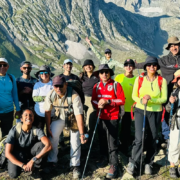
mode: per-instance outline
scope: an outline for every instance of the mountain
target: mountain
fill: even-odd
[[[173,35],[180,36],[179,27],[180,21],[179,16],[180,0],[128,0],[42,0],[0,0],[0,57],[6,57],[10,62],[10,71],[18,75],[20,62],[27,59],[37,65],[47,64],[61,72],[63,59],[72,58],[76,63],[74,66],[74,71],[77,72],[81,69],[81,65],[86,58],[92,58],[97,65],[99,62],[90,49],[85,41],[85,37],[88,36],[96,47],[102,54],[106,48],[111,48],[113,53],[113,58],[122,63],[127,58],[137,59],[137,61],[143,61],[147,54],[156,56],[160,56],[167,53],[164,49],[168,37]]]

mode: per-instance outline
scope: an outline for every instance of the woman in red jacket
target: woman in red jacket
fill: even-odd
[[[94,72],[94,75],[98,76],[98,74],[100,78],[100,82],[95,85],[93,89],[92,98],[92,102],[93,106],[97,109],[97,114],[100,108],[101,110],[100,120],[98,125],[98,129],[100,144],[100,150],[102,155],[102,159],[105,160],[109,155],[109,162],[111,166],[110,167],[109,172],[106,177],[111,179],[117,176],[118,163],[118,159],[117,150],[118,127],[120,116],[120,110],[119,110],[121,105],[124,105],[125,101],[125,98],[123,90],[120,84],[118,82],[115,87],[114,85],[115,81],[110,77],[114,75],[112,68],[111,70],[107,64],[102,64],[99,66],[99,70]]]

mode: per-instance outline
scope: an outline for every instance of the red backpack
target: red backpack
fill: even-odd
[[[141,73],[141,74],[138,78],[138,98],[139,96],[139,91],[142,85],[144,76],[145,74],[145,72]],[[161,92],[163,77],[162,76],[158,74],[158,85]],[[137,102],[134,102],[131,108],[131,119],[134,120],[133,111],[134,106],[135,108],[136,103]],[[165,109],[163,108],[162,120],[161,121],[165,118],[164,117]]]

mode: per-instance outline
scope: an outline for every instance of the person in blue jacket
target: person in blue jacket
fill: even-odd
[[[8,61],[4,58],[0,58],[0,129],[1,133],[0,138],[3,137],[8,134],[9,130],[12,128],[14,117],[14,104],[16,108],[16,110],[15,117],[18,118],[20,117],[20,110],[18,97],[16,81],[15,77],[11,74],[8,74],[7,71],[9,67],[9,65]]]

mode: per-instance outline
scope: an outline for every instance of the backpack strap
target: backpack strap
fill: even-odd
[[[117,96],[116,97],[117,92],[117,83],[119,82],[114,81],[113,86],[115,94],[116,98]]]
[[[9,73],[8,75],[13,85],[13,79],[11,75]]]
[[[142,73],[141,74],[138,78],[138,98],[139,96],[139,91],[142,85],[145,72],[144,74],[144,72]]]
[[[19,121],[16,125],[16,139],[18,139],[20,135],[22,128],[22,123],[20,122]],[[33,126],[32,128],[33,134],[33,136],[37,136],[37,128]]]
[[[67,88],[67,95],[66,95],[68,107],[69,111],[72,111],[72,94],[73,88],[69,86]]]
[[[50,96],[51,103],[53,103],[53,102],[55,98],[56,93],[55,92],[53,89]]]
[[[100,83],[101,82],[98,82],[96,88],[96,93],[97,93]]]
[[[159,75],[158,76],[158,85],[160,89],[161,92],[162,86],[163,77]]]

